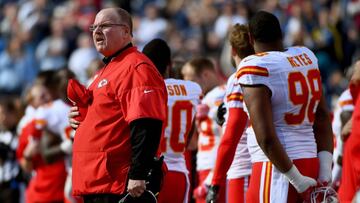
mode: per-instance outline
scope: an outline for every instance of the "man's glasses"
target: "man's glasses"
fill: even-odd
[[[97,28],[101,30],[102,30],[115,26],[123,26],[127,27],[128,26],[124,24],[112,23],[103,23],[105,24],[100,24],[96,25],[94,24],[89,26],[89,30],[92,32],[94,32]]]

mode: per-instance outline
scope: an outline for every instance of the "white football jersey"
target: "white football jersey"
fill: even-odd
[[[222,103],[225,95],[225,86],[221,85],[214,88],[206,94],[201,103],[206,104],[209,108],[208,117],[200,122],[198,128],[199,137],[198,138],[197,166],[197,170],[204,170],[211,169],[214,167],[216,159],[217,150],[220,140],[222,133],[221,127],[216,123],[215,118],[216,120],[218,106]]]
[[[236,76],[240,84],[251,85],[261,84],[266,86],[270,89],[272,94],[271,99],[274,126],[278,137],[282,145],[291,159],[310,158],[317,157],[317,149],[312,126],[313,126],[316,110],[322,94],[321,79],[316,56],[307,47],[291,47],[282,52],[278,51],[266,52],[249,56],[242,60]],[[248,134],[248,145],[251,156],[252,162],[260,162],[269,160],[258,145],[254,134]]]
[[[72,135],[74,131],[71,127],[68,120],[68,115],[70,111],[70,106],[64,102],[60,99],[57,100],[41,106],[36,110],[35,117],[36,128],[40,130],[46,129],[55,134],[56,135],[60,136],[61,140],[71,139]],[[67,162],[67,167],[71,167],[71,161],[70,158]]]
[[[233,179],[242,177],[247,176],[251,174],[251,161],[249,152],[247,148],[247,133],[245,129],[239,142],[237,146],[233,161],[227,173],[227,179]],[[226,108],[225,121],[223,125],[223,133],[225,131],[227,124],[229,114],[229,108],[243,108],[243,95],[240,84],[237,81],[236,76],[235,78],[236,72],[229,77],[227,83],[226,90],[226,94],[224,98],[224,103]]]
[[[340,116],[342,112],[347,111],[352,111],[354,110],[354,106],[352,97],[349,89],[347,89],[339,97],[335,107],[334,113],[334,117],[332,123],[332,129],[336,139],[336,146],[334,152],[334,159],[336,159],[338,155],[342,156],[343,152],[343,143],[341,139],[341,128],[342,124]]]
[[[202,92],[201,87],[197,83],[189,81],[173,79],[166,79],[165,82],[167,89],[168,96],[168,100],[167,123],[164,136],[162,140],[161,145],[162,152],[165,158],[165,162],[169,170],[182,172],[187,173],[187,170],[185,161],[184,154],[189,133],[191,129],[193,120],[195,116],[196,111],[196,107],[199,103]]]
[[[70,106],[68,105],[60,99],[58,99],[54,101],[44,105],[38,108],[35,115],[37,129],[45,129],[45,128],[55,134],[61,136],[62,141],[63,140],[72,138],[71,137],[71,133],[73,133],[73,129],[70,127],[68,119],[68,114],[70,111]]]

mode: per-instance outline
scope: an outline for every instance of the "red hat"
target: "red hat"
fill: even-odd
[[[68,83],[67,90],[67,96],[73,105],[78,107],[79,109],[79,115],[73,118],[78,121],[82,121],[85,119],[87,111],[88,104],[91,102],[92,97],[91,93],[85,86],[81,84],[75,79],[70,79]]]

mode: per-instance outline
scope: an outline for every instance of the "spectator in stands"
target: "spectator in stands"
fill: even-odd
[[[86,84],[86,81],[89,79],[87,75],[87,69],[90,65],[92,61],[100,57],[99,56],[99,55],[94,47],[90,36],[86,33],[83,33],[79,35],[78,40],[78,48],[70,55],[68,68],[74,72],[76,76],[82,84]]]
[[[56,70],[65,67],[67,62],[65,56],[67,49],[67,44],[66,39],[64,36],[64,28],[63,23],[61,19],[53,18],[51,22],[51,35],[42,40],[38,46],[36,50],[36,57],[39,62],[40,66],[40,70],[44,71],[47,70]]]
[[[7,47],[4,51],[0,53],[0,94],[16,94],[20,95],[23,89],[35,78],[37,71],[33,64],[29,54],[25,49],[24,51],[24,45],[21,39],[17,36],[13,36],[8,43]]]
[[[16,103],[15,98],[0,98],[0,202],[7,203],[15,203],[19,202],[20,192],[21,175],[20,168],[16,160],[15,151],[17,147],[18,140],[16,134],[16,127],[18,123],[19,119],[19,109]]]
[[[159,11],[156,5],[154,4],[149,3],[145,8],[145,16],[140,20],[140,24],[135,34],[137,41],[137,46],[141,49],[148,42],[152,39],[158,37],[162,37],[167,27],[167,21],[160,16],[159,15]]]

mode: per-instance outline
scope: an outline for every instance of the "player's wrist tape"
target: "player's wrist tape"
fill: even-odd
[[[294,186],[298,193],[301,193],[305,191],[313,184],[316,185],[316,181],[314,179],[313,182],[315,183],[307,182],[311,180],[306,180],[307,177],[303,176],[298,170],[294,163],[290,170],[284,173],[284,174],[291,184]],[[309,177],[308,179],[310,179]]]
[[[209,186],[209,184],[210,186],[213,178],[213,171],[211,171],[208,175],[204,181],[204,184]]]
[[[72,142],[70,140],[66,140],[62,142],[61,141],[60,147],[61,151],[62,151],[67,154],[71,154],[72,152]]]
[[[284,173],[285,177],[286,176],[290,183],[296,182],[296,180],[300,179],[302,175],[300,173],[295,165],[293,164],[290,170]]]
[[[329,182],[331,181],[332,171],[331,172],[333,157],[331,153],[327,151],[320,151],[318,154],[319,161],[320,163],[319,180],[322,181]]]

